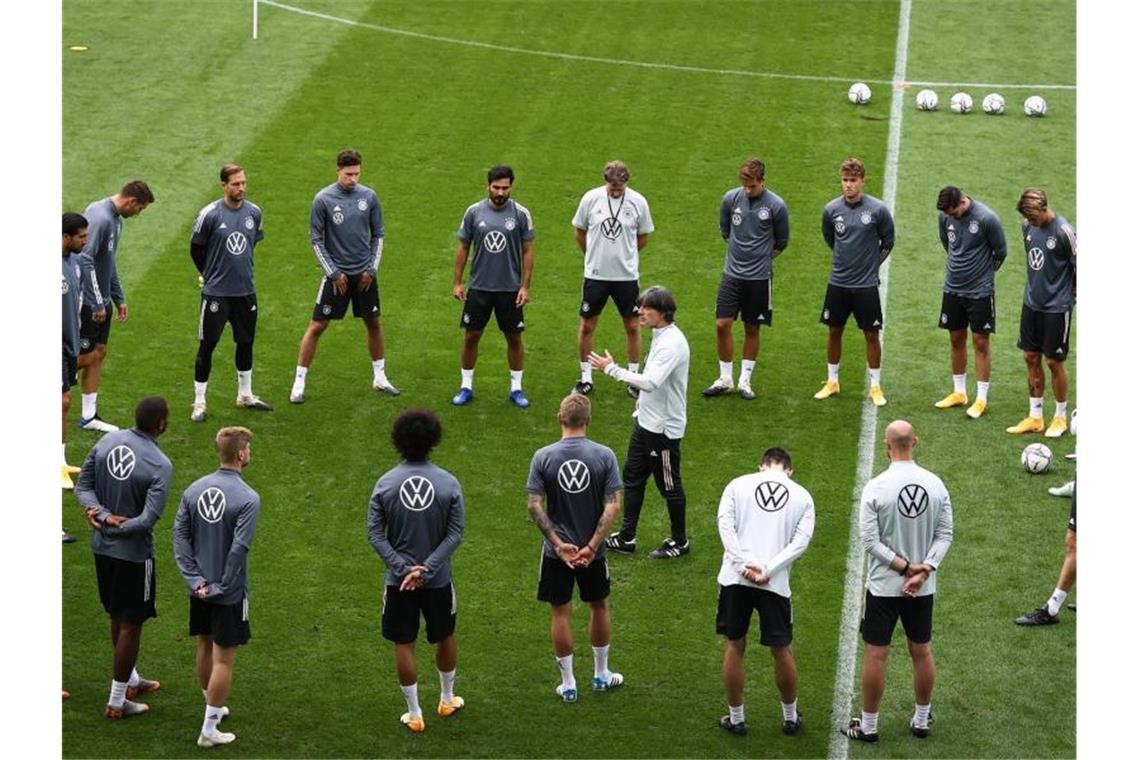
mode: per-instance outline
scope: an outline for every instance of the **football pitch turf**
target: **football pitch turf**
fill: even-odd
[[[175,464],[171,498],[156,531],[159,618],[145,626],[138,670],[163,684],[146,717],[115,724],[103,719],[111,659],[89,551],[82,542],[63,549],[63,752],[69,758],[191,755],[202,714],[184,586],[172,556],[170,531],[181,490],[214,467],[213,434],[223,424],[247,424],[256,434],[246,479],[262,496],[262,516],[250,560],[252,641],[238,654],[227,728],[240,737],[219,756],[539,756],[815,757],[838,751],[857,757],[1075,757],[1076,622],[1066,609],[1058,626],[1019,629],[1012,620],[1047,599],[1060,567],[1069,502],[1044,490],[1072,477],[1075,438],[1050,441],[1055,469],[1042,477],[1020,471],[1018,453],[1032,440],[1003,432],[1026,413],[1025,369],[1016,342],[1025,267],[1015,202],[1029,184],[1046,188],[1052,207],[1080,229],[1076,213],[1075,2],[1058,3],[1044,25],[1029,1],[913,4],[904,80],[939,83],[940,110],[917,113],[911,86],[902,96],[882,382],[889,404],[877,413],[873,470],[884,468],[880,431],[892,418],[909,418],[921,439],[916,458],[945,479],[955,506],[955,539],[940,574],[934,624],[936,725],[926,741],[909,736],[910,666],[901,629],[895,636],[877,746],[844,746],[832,737],[849,712],[833,715],[842,609],[865,402],[863,340],[853,324],[847,330],[839,398],[812,400],[825,374],[825,328],[817,322],[831,260],[818,228],[822,206],[840,193],[836,167],[851,154],[867,163],[867,193],[883,197],[900,13],[898,2],[357,2],[310,0],[261,7],[259,40],[250,40],[250,2],[67,2],[63,4],[64,209],[78,211],[136,176],[149,181],[158,201],[124,226],[119,263],[132,319],[114,327],[99,400],[102,417],[125,426],[142,395],[165,395],[173,416],[160,444]],[[547,607],[534,600],[541,539],[527,515],[524,490],[531,454],[557,437],[556,406],[577,380],[576,334],[582,263],[569,222],[579,200],[611,158],[624,159],[658,226],[641,258],[641,283],[671,287],[692,353],[683,467],[692,555],[666,563],[645,556],[669,531],[664,502],[649,487],[635,557],[612,556],[613,666],[627,681],[614,693],[585,692],[573,706],[558,701]],[[384,568],[366,539],[366,507],[375,479],[398,461],[388,436],[395,414],[428,406],[442,416],[445,438],[433,457],[464,485],[468,529],[454,561],[458,599],[459,693],[468,706],[448,722],[435,717],[438,681],[429,645],[417,647],[427,731],[413,737],[397,720],[405,708],[378,620]],[[714,615],[721,548],[714,517],[721,490],[771,445],[786,446],[818,509],[814,540],[791,574],[804,732],[783,737],[770,657],[750,634],[746,737],[733,737],[715,726],[725,707]],[[525,336],[527,411],[509,405],[504,341],[492,326],[483,338],[471,406],[449,405],[458,384],[459,307],[450,294],[456,228],[467,205],[485,196],[485,169],[498,162],[514,166],[516,198],[536,220],[535,267]],[[301,407],[287,403],[297,351],[320,275],[307,239],[311,197],[335,179],[334,154],[346,146],[363,153],[363,179],[382,199],[386,232],[380,280],[389,376],[405,393],[396,399],[373,393],[361,324],[347,319],[323,335]],[[215,354],[206,425],[189,423],[199,297],[187,243],[196,211],[219,196],[217,169],[227,160],[246,166],[250,198],[264,209],[265,238],[255,253],[260,314],[253,389],[277,409],[267,415],[235,409],[232,343],[224,337]],[[788,202],[792,242],[774,266],[774,325],[764,330],[752,401],[699,396],[717,374],[713,307],[725,251],[717,226],[718,203],[749,154],[765,159],[768,186]],[[1002,216],[1010,254],[998,277],[990,409],[980,421],[932,407],[950,388],[947,336],[937,325],[945,257],[937,237],[936,194],[944,184],[957,184]],[[621,386],[597,375],[591,436],[625,456],[632,403]],[[596,344],[621,356],[625,336],[611,306],[600,318]],[[579,686],[592,667],[583,605],[574,613]],[[97,437],[72,428],[67,460],[79,464]],[[868,80],[875,97],[863,108],[847,103],[847,85]],[[949,95],[960,88],[974,95],[976,113],[950,114]],[[1005,116],[982,115],[981,98],[994,89],[1007,97]],[[1029,94],[1045,95],[1048,117],[1027,119],[1019,106]],[[63,524],[79,533],[82,510],[64,493]]]

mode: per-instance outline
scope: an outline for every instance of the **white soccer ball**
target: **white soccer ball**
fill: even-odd
[[[1026,99],[1023,106],[1024,112],[1026,116],[1035,117],[1043,117],[1047,111],[1047,103],[1042,97],[1034,95]]]
[[[931,89],[924,89],[917,92],[915,101],[917,109],[921,111],[932,111],[937,109],[939,100],[936,92]]]
[[[1024,470],[1029,473],[1033,474],[1037,474],[1045,472],[1049,470],[1051,466],[1053,458],[1052,452],[1049,447],[1042,443],[1032,443],[1025,447],[1021,455],[1021,463]]]
[[[1069,431],[1071,435],[1076,436],[1077,432],[1077,411],[1075,408],[1072,413],[1069,427]]]
[[[950,104],[950,108],[952,112],[960,114],[967,114],[973,109],[973,102],[972,98],[968,93],[962,92],[958,92],[951,97]]]
[[[986,114],[997,115],[1004,113],[1005,109],[1005,99],[1000,93],[990,93],[983,98],[982,109]]]
[[[856,82],[850,86],[847,95],[850,102],[857,105],[862,105],[870,101],[872,95],[871,90],[867,84],[862,82]]]

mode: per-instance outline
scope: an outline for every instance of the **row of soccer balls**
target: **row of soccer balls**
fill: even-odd
[[[923,89],[916,93],[915,104],[919,111],[935,111],[939,103],[939,95],[933,89]],[[972,96],[965,92],[957,92],[950,98],[950,111],[963,115],[972,111],[974,102]],[[1041,96],[1033,95],[1024,100],[1023,107],[1024,114],[1031,117],[1041,117],[1047,113],[1047,103]],[[990,93],[983,98],[982,109],[986,114],[997,115],[1004,113],[1006,105],[1004,97],[998,93]],[[848,98],[853,104],[861,105],[870,101],[872,93],[868,85],[857,81],[848,89]]]

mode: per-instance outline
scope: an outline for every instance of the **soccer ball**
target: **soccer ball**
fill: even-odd
[[[1069,431],[1071,435],[1076,436],[1077,432],[1077,411],[1075,408],[1072,413],[1069,427]]]
[[[970,112],[973,107],[973,102],[972,98],[968,93],[962,92],[958,92],[951,97],[950,104],[950,108],[952,112],[960,114],[965,114]]]
[[[1026,116],[1035,117],[1043,117],[1047,111],[1047,103],[1042,97],[1034,95],[1026,99],[1023,106],[1024,112]]]
[[[982,109],[986,114],[997,115],[1004,113],[1005,107],[1005,101],[1003,96],[998,93],[990,93],[983,98]]]
[[[1034,474],[1046,472],[1051,466],[1053,458],[1052,452],[1044,443],[1032,443],[1025,447],[1021,455],[1021,463],[1024,470],[1029,473]]]
[[[868,85],[862,82],[855,82],[849,89],[847,95],[850,102],[857,105],[862,105],[867,103],[871,98],[872,94]]]
[[[916,106],[919,111],[932,111],[937,109],[938,103],[938,96],[936,92],[930,89],[922,89],[916,95]]]

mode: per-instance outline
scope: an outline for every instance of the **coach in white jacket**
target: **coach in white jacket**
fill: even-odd
[[[723,679],[730,713],[719,720],[722,727],[738,736],[746,733],[743,699],[745,679],[744,660],[747,634],[754,609],[760,617],[760,644],[770,648],[774,660],[776,684],[781,696],[784,734],[796,734],[803,724],[797,707],[797,670],[792,647],[791,564],[807,549],[815,527],[815,507],[810,493],[791,479],[792,465],[788,451],[775,446],[763,452],[758,472],[735,478],[723,491],[718,510],[718,527],[725,554],[717,579],[719,586],[716,631],[725,637]]]

